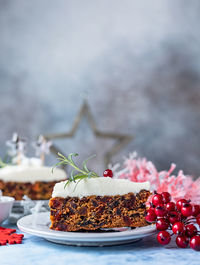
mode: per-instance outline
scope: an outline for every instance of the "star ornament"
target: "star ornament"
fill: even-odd
[[[33,143],[33,147],[35,148],[36,152],[36,156],[41,156],[43,154],[49,154],[50,152],[50,148],[52,144],[52,142],[51,141],[47,141],[44,137],[44,136],[41,135],[39,136],[37,141]]]
[[[74,137],[83,118],[87,118],[88,123],[92,131],[96,138],[106,139],[110,139],[115,140],[115,144],[111,147],[109,151],[105,152],[104,157],[104,163],[106,167],[110,163],[112,158],[115,154],[119,153],[121,149],[125,147],[129,142],[133,140],[133,136],[132,135],[128,135],[117,133],[108,132],[104,132],[98,129],[95,121],[88,104],[85,100],[77,116],[76,117],[74,122],[70,131],[65,133],[61,133],[50,135],[44,135],[44,138],[48,140],[63,139],[68,138],[72,138]],[[57,156],[58,152],[64,154],[62,155],[66,155],[64,153],[53,144],[52,144],[50,148],[51,152]]]
[[[25,139],[20,138],[17,133],[13,133],[12,139],[6,142],[6,144],[9,148],[8,153],[10,156],[23,155],[25,153],[26,149],[26,143]]]

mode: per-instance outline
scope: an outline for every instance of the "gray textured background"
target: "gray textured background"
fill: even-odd
[[[87,92],[89,102],[99,128],[106,131],[126,133],[135,135],[136,139],[120,153],[113,158],[114,162],[120,161],[123,156],[135,150],[142,156],[146,156],[154,162],[159,169],[168,168],[172,161],[177,163],[178,168],[183,168],[186,173],[198,176],[200,171],[200,29],[200,1],[187,0],[177,1],[118,1],[114,0],[90,1],[52,1],[48,0],[22,1],[0,0],[0,156],[5,153],[5,142],[15,130],[30,139],[39,133],[51,133],[68,131],[78,111],[83,100],[83,94]],[[102,170],[102,154],[112,146],[112,141],[107,141],[96,139],[84,121],[72,142],[68,140],[64,143],[58,142],[66,152],[77,151],[84,157],[93,153],[98,153],[97,166],[98,170]]]

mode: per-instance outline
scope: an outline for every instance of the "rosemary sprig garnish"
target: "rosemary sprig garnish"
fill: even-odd
[[[5,163],[0,157],[0,168],[3,168],[9,164]]]
[[[87,164],[88,160],[89,160],[95,156],[95,155],[90,156],[90,157],[83,161],[82,166],[82,168],[78,168],[80,167],[74,162],[73,157],[73,156],[75,157],[79,155],[76,153],[72,153],[70,154],[66,157],[58,152],[58,160],[61,160],[53,167],[52,172],[54,169],[54,168],[60,165],[69,165],[73,167],[74,168],[71,172],[70,176],[67,181],[64,187],[65,188],[71,182],[75,182],[76,184],[75,188],[80,181],[86,178],[92,178],[99,177],[98,174],[88,169]]]

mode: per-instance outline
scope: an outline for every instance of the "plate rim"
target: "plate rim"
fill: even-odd
[[[50,230],[52,229],[46,230],[38,229],[37,225],[43,225],[45,228],[45,224],[47,227],[48,221],[49,220],[51,219],[47,219],[46,223],[42,224],[36,223],[36,224],[29,227],[23,224],[24,220],[27,221],[32,218],[34,218],[34,214],[30,214],[19,219],[17,223],[18,228],[23,232],[37,236],[48,239],[54,239],[66,241],[70,241],[91,242],[114,241],[121,240],[135,239],[138,238],[138,239],[155,233],[156,229],[155,225],[150,224],[150,225],[142,227],[139,227],[135,229],[118,232],[93,233],[93,232],[88,233],[86,232],[70,232],[60,231]],[[44,218],[51,213],[48,212],[43,212],[39,213],[36,214],[38,214],[37,218],[39,216],[43,218]]]

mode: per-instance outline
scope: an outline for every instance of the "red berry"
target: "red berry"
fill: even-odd
[[[160,204],[156,206],[155,210],[155,214],[159,217],[164,217],[167,213],[167,212],[163,204]]]
[[[165,203],[169,203],[171,201],[171,197],[170,193],[166,192],[162,192],[162,194],[161,194],[163,198],[163,202]]]
[[[156,206],[160,204],[163,204],[163,198],[161,194],[155,194],[152,199],[152,202],[154,206]]]
[[[186,236],[191,237],[195,236],[197,233],[197,229],[193,224],[190,224],[186,225]]]
[[[171,238],[170,234],[166,231],[160,231],[157,236],[157,239],[159,243],[163,245],[167,245],[171,240]]]
[[[199,214],[200,214],[200,205],[193,205],[193,214],[191,215],[196,216]]]
[[[200,213],[196,218],[196,222],[200,227]]]
[[[200,251],[200,236],[196,235],[197,236],[192,237],[190,241],[190,247],[197,251]]]
[[[175,211],[171,211],[170,213],[169,211],[168,218],[170,223],[173,224],[179,221],[180,221],[181,218],[180,217],[179,213]]]
[[[175,203],[173,202],[168,202],[165,207],[167,207],[165,208],[169,211],[174,211],[175,209]]]
[[[176,237],[176,243],[178,247],[182,248],[186,248],[188,246],[189,242],[189,238],[185,236],[180,236],[180,235]]]
[[[181,214],[185,217],[187,217],[192,216],[193,212],[192,205],[189,203],[183,203],[181,209]]]
[[[173,224],[172,229],[173,233],[176,234],[180,234],[184,232],[185,231],[185,227],[183,223],[179,222],[177,222]]]
[[[113,173],[112,170],[108,169],[106,169],[103,174],[104,177],[108,177],[112,178],[113,177]]]
[[[184,199],[181,199],[177,201],[176,204],[177,210],[181,211],[182,205],[182,203],[186,203],[188,202]]]
[[[156,225],[157,230],[167,230],[169,225],[169,222],[165,219],[163,218],[161,218],[157,220]]]
[[[148,210],[147,211],[146,218],[145,216],[146,221],[150,222],[154,222],[156,220],[156,216],[155,212],[153,208],[151,208]]]

